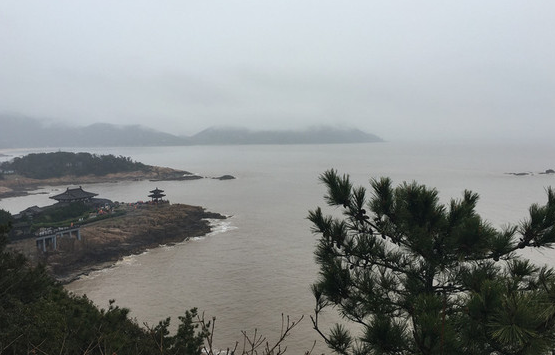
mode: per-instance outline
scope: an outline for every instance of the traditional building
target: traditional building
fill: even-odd
[[[78,188],[70,189],[69,187],[65,192],[51,197],[49,198],[56,200],[61,203],[68,203],[80,201],[86,202],[90,201],[93,197],[99,194],[88,192],[83,190],[81,186]]]
[[[150,191],[151,194],[147,196],[150,197],[151,197],[153,202],[158,202],[162,200],[162,196],[163,197],[167,195],[163,194],[164,191],[157,188],[154,190]]]

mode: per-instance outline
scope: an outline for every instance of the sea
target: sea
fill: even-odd
[[[175,245],[163,246],[124,258],[112,267],[90,273],[67,285],[68,290],[78,295],[86,294],[99,307],[106,308],[113,298],[120,307],[127,307],[138,323],[153,326],[166,317],[171,317],[174,328],[186,310],[196,307],[208,320],[215,316],[214,343],[221,350],[243,344],[243,332],[252,338],[255,334],[264,336],[270,344],[279,338],[283,320],[300,321],[284,343],[289,354],[302,354],[316,344],[313,354],[329,353],[317,333],[313,330],[310,318],[315,304],[309,286],[319,277],[313,254],[318,236],[312,234],[307,212],[320,206],[330,214],[339,215],[341,211],[327,207],[324,200],[325,188],[319,180],[320,173],[332,168],[350,176],[355,185],[369,186],[369,179],[388,176],[397,184],[415,181],[437,189],[442,203],[461,197],[464,189],[479,193],[478,212],[494,226],[499,228],[524,221],[530,204],[547,202],[546,187],[555,186],[555,174],[539,174],[555,167],[555,143],[408,143],[384,142],[379,143],[319,145],[255,145],[60,149],[66,151],[121,155],[148,164],[186,170],[208,178],[191,181],[129,181],[84,185],[84,189],[114,201],[128,202],[147,200],[149,191],[157,187],[164,190],[170,202],[197,205],[229,217],[224,220],[212,221],[212,233]],[[16,213],[32,205],[44,206],[53,203],[49,197],[63,190],[68,186],[43,187],[28,196],[0,200],[0,208]],[[555,266],[555,251],[548,249],[525,253],[536,263]],[[61,150],[57,149],[2,150],[4,160],[32,152]],[[331,308],[320,321],[324,329],[342,318]],[[211,178],[231,174],[237,179],[221,181]],[[510,173],[529,173],[523,176]]]

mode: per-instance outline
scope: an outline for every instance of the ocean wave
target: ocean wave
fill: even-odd
[[[125,256],[123,257],[114,264],[115,267],[122,265],[133,265],[137,264],[137,257],[138,255],[128,255],[130,256]],[[142,252],[144,253],[138,254],[140,255],[144,254],[147,252]]]
[[[212,230],[211,232],[206,235],[208,236],[212,236],[228,232],[229,231],[237,229],[239,227],[234,226],[229,218],[225,219],[208,219],[210,226]]]
[[[204,219],[210,223],[211,232],[203,236],[195,237],[189,239],[189,241],[202,241],[207,237],[211,237],[217,235],[223,234],[230,231],[239,228],[234,226],[230,220],[230,217],[227,217],[227,219]]]

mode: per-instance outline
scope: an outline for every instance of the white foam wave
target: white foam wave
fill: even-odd
[[[195,237],[189,239],[188,241],[202,241],[207,237],[211,237],[217,235],[225,233],[238,228],[232,224],[232,222],[228,219],[231,217],[227,217],[227,219],[205,219],[210,223],[211,232],[203,236]]]
[[[212,236],[228,232],[237,229],[237,227],[232,224],[232,222],[229,217],[226,219],[206,219],[209,221],[212,231],[206,236]]]
[[[82,280],[91,280],[99,276],[108,272],[114,266],[108,266],[110,267],[105,267],[105,268],[92,271],[80,275],[75,279]]]
[[[136,265],[138,263],[137,256],[139,255],[130,255],[124,257],[120,260],[116,262],[114,266],[126,265],[128,266],[132,265]],[[141,253],[144,254],[146,253]]]

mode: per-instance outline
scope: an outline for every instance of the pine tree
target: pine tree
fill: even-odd
[[[547,267],[538,267],[517,252],[525,248],[548,248],[555,242],[555,194],[551,188],[547,189],[548,200],[545,206],[531,205],[529,218],[519,224],[496,229],[481,218],[475,211],[479,195],[465,190],[461,198],[441,205],[437,190],[412,182],[394,187],[390,178],[371,179],[372,194],[368,198],[364,187],[354,187],[347,176],[330,169],[319,177],[328,189],[325,198],[328,205],[342,209],[343,217],[325,215],[319,207],[308,214],[315,234],[320,236],[315,253],[321,276],[312,287],[316,302],[313,324],[330,348],[340,354],[549,354],[555,347],[555,271]],[[319,325],[319,314],[327,307],[335,307],[347,322],[347,326],[337,324],[327,333]]]

